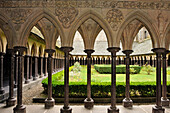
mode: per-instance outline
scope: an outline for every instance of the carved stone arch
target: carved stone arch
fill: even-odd
[[[88,11],[83,14],[77,19],[76,18],[75,22],[71,27],[71,29],[68,36],[69,36],[69,40],[67,42],[71,48],[73,44],[74,35],[75,33],[81,25],[82,24],[89,19],[92,19],[93,20],[100,25],[106,34],[108,43],[108,46],[111,47],[112,45],[112,31],[110,26],[103,17],[99,14],[91,10],[89,11]]]
[[[36,56],[37,54],[37,47],[36,43],[33,43],[31,49],[31,56]]]
[[[165,33],[164,42],[162,43],[165,43],[165,47],[168,51],[170,48],[169,49],[170,44],[170,23],[169,23],[166,29]]]
[[[39,48],[39,57],[43,57],[44,55],[43,56],[44,53],[42,45],[40,45]]]
[[[153,48],[157,48],[160,47],[159,39],[158,34],[154,26],[153,25],[152,21],[154,21],[150,18],[147,17],[151,17],[149,15],[144,12],[137,10],[138,11],[134,11],[127,15],[119,28],[117,33],[116,38],[115,36],[116,41],[114,41],[114,45],[118,47],[119,47],[120,41],[123,31],[128,24],[135,20],[137,20],[141,22],[148,31],[150,33],[152,41],[152,44]]]
[[[13,47],[13,39],[16,35],[16,30],[15,32],[14,27],[12,23],[8,17],[1,11],[0,12],[0,30],[1,28],[4,33],[8,44],[7,43],[8,47],[8,48],[12,49]]]
[[[29,43],[27,43],[27,49],[26,53],[27,55],[31,55],[31,51]]]
[[[61,43],[63,38],[64,39],[63,37],[65,37],[64,32],[62,27],[56,18],[54,14],[50,13],[51,12],[46,9],[42,9],[44,10],[38,10],[36,11],[30,15],[29,16],[24,25],[24,28],[22,33],[21,34],[20,38],[22,42],[20,43],[23,45],[25,45],[28,39],[29,34],[31,30],[33,27],[34,26],[38,23],[37,22],[44,18],[45,18],[51,22],[56,28],[59,33],[59,34],[61,38]],[[47,43],[49,42],[44,41]]]

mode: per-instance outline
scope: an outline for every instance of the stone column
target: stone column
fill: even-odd
[[[14,111],[14,113],[26,113],[26,108],[27,107],[23,106],[22,101],[22,88],[23,74],[24,74],[22,68],[23,70],[22,66],[23,68],[23,52],[27,49],[24,47],[17,46],[13,48],[17,51],[18,51],[18,78],[17,93],[17,104],[15,108],[13,109]]]
[[[84,101],[84,107],[88,109],[94,108],[93,107],[94,105],[94,101],[91,97],[91,54],[95,51],[91,49],[87,49],[83,51],[86,53],[87,53],[87,97]]]
[[[161,97],[162,106],[168,107],[169,105],[169,99],[167,97],[167,74],[166,67],[167,69],[166,55],[169,51],[164,51],[166,52],[162,53],[162,58],[163,72],[163,80],[162,93],[162,99]]]
[[[17,88],[18,80],[18,56],[19,55],[15,54],[15,80],[14,87]]]
[[[16,100],[14,96],[14,59],[15,61],[14,57],[15,59],[14,53],[15,55],[14,50],[15,49],[8,49],[8,51],[10,55],[10,63],[9,67],[10,65],[9,70],[9,96],[6,102],[6,106],[8,107],[16,105],[15,104]]]
[[[43,57],[40,57],[40,78],[42,78],[44,76],[43,71]]]
[[[45,57],[45,76],[49,75],[48,74],[47,69],[47,57]]]
[[[125,99],[123,101],[123,106],[126,107],[133,107],[133,102],[130,97],[130,68],[129,64],[130,58],[130,54],[134,51],[132,50],[123,50],[125,51],[121,51],[126,55],[125,61],[126,67],[126,86]]]
[[[0,60],[1,58],[0,67],[0,94],[4,94],[5,92],[4,88],[3,87],[3,62],[5,53],[0,52]]]
[[[34,56],[34,73],[33,80],[37,80],[38,74],[38,57]]]
[[[69,52],[73,50],[73,48],[71,47],[61,47],[61,49],[65,54],[64,58],[65,56],[64,64],[64,104],[63,108],[60,109],[61,113],[72,113],[72,108],[69,107]]]
[[[156,53],[156,63],[157,61],[156,66],[156,106],[153,107],[152,112],[153,113],[164,113],[165,109],[163,107],[162,109],[161,100],[161,54],[162,54],[167,51],[166,50],[165,48],[155,48],[151,50]]]
[[[45,108],[48,109],[54,106],[55,105],[55,101],[52,97],[52,79],[53,65],[53,60],[52,56],[55,51],[56,50],[51,49],[47,49],[45,50],[48,54],[48,97],[45,101]]]
[[[26,73],[25,84],[28,84],[29,82],[28,78],[29,80],[29,57],[31,57],[27,55],[26,58]]]
[[[29,79],[32,79],[32,56],[30,56],[30,60],[29,71]]]
[[[110,53],[111,51],[111,59],[112,57],[111,66],[111,71],[112,69],[111,76],[111,105],[108,109],[108,113],[119,113],[119,110],[116,106],[116,52],[117,52],[121,49],[118,47],[111,47],[107,49]]]

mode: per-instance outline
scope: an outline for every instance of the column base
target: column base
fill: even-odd
[[[169,107],[169,99],[163,99],[163,96],[161,99],[161,103],[163,107]]]
[[[16,102],[16,99],[14,98],[8,98],[8,100],[6,102],[6,106],[9,107],[14,106]]]
[[[165,109],[161,107],[154,106],[152,109],[152,113],[165,113]]]
[[[41,73],[40,78],[44,77],[44,74],[42,74]]]
[[[0,90],[0,94],[4,94],[5,92],[5,91],[2,87]]]
[[[64,107],[60,109],[60,113],[72,113],[72,108],[68,107],[69,108],[64,108]]]
[[[44,75],[44,76],[48,76],[48,73],[47,73],[45,74]]]
[[[20,107],[16,106],[13,110],[14,110],[14,113],[26,113],[26,107],[24,106],[18,106]]]
[[[33,80],[37,80],[37,77],[33,77]]]
[[[45,109],[51,109],[49,108],[54,107],[55,103],[55,100],[52,98],[51,100],[47,99],[45,101]]]
[[[29,80],[25,80],[25,84],[28,84],[30,81]]]
[[[84,101],[84,107],[88,109],[92,109],[94,105],[94,101],[91,97],[88,101],[88,99],[87,97]]]
[[[127,108],[132,108],[133,106],[133,101],[129,98],[130,99],[125,98],[124,100],[123,98],[123,106]]]
[[[119,113],[119,109],[115,107],[115,108],[110,107],[106,110],[108,110],[108,113]]]

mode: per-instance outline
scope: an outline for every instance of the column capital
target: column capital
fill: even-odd
[[[26,51],[26,47],[22,46],[15,46],[14,49],[16,51],[18,51],[18,55],[21,56],[22,56],[24,51]]]
[[[56,51],[53,49],[45,49],[45,52],[49,54],[47,55],[50,57],[52,57],[52,54]]]
[[[152,51],[159,54],[160,53],[161,54],[167,51],[166,50],[165,48],[153,48]]]
[[[87,53],[87,57],[90,58],[91,58],[91,54],[95,51],[92,49],[85,49],[84,52]]]
[[[107,48],[108,51],[112,53],[115,53],[119,51],[121,49],[118,47],[111,47]]]
[[[129,55],[134,51],[132,50],[126,50],[122,51],[124,54]]]
[[[73,47],[61,47],[61,50],[66,53],[71,52],[73,49]]]
[[[0,51],[0,56],[2,56],[6,54],[7,53],[1,52]]]

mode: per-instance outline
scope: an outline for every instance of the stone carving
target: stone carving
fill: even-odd
[[[64,8],[57,8],[56,11],[56,17],[57,15],[60,22],[61,22],[64,28],[69,28],[71,24],[75,19],[75,18],[78,14],[78,10],[73,7],[66,7]]]
[[[123,19],[123,15],[121,11],[117,9],[112,9],[108,11],[106,15],[106,18],[107,20],[110,24],[114,31],[115,30],[116,31],[118,27],[118,26],[121,22]]]
[[[14,24],[21,24],[25,22],[27,18],[28,15],[31,14],[32,11],[29,9],[20,9],[16,8],[18,9],[6,9],[6,13],[10,16],[10,18]]]
[[[153,9],[170,10],[170,2],[168,1],[163,1],[149,2],[149,0],[147,1],[124,1],[106,0],[97,1],[91,0],[56,0],[50,0],[46,1],[42,0],[22,0],[18,1],[10,0],[1,0],[0,3],[0,7],[3,8],[7,7],[5,8],[13,7],[11,8],[26,7],[34,8],[41,7],[54,7],[52,8],[61,7],[70,7],[83,8],[87,7],[88,8],[114,8],[131,9]]]

